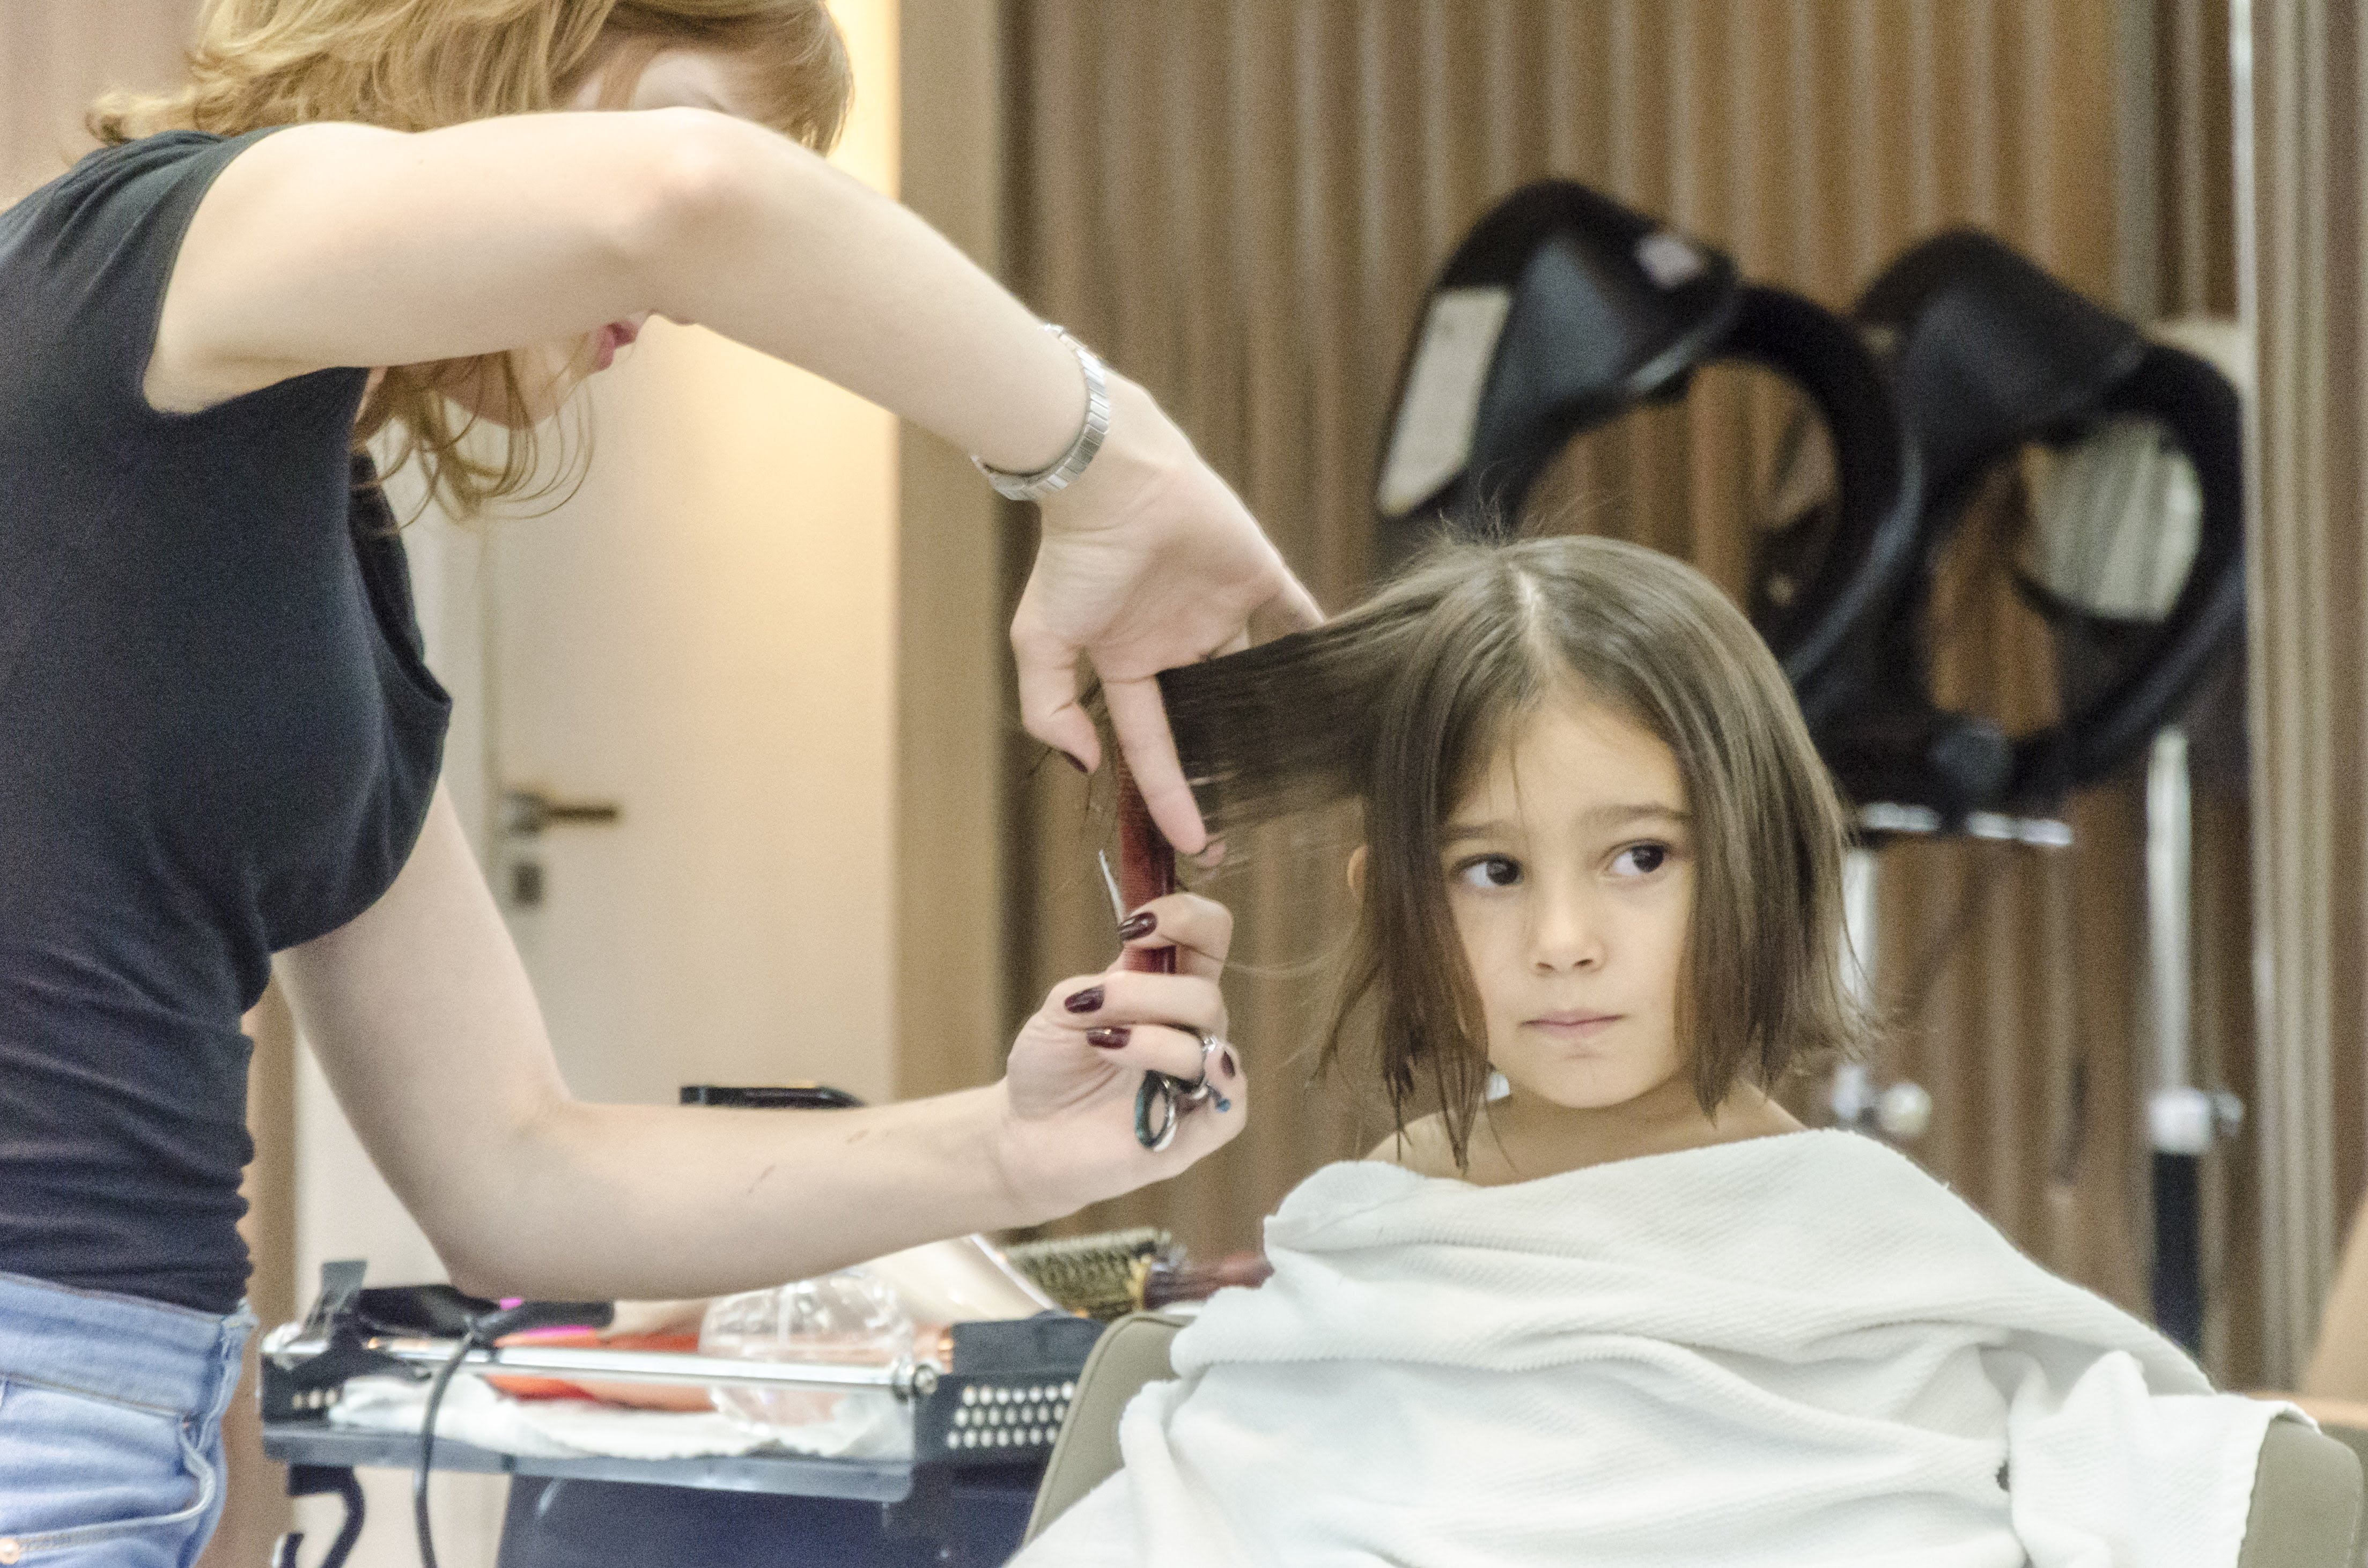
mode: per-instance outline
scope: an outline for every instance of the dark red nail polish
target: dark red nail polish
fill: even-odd
[[[1087,1031],[1086,1037],[1087,1043],[1099,1049],[1114,1050],[1124,1048],[1131,1037],[1131,1028],[1122,1027],[1097,1027]]]
[[[1156,914],[1144,910],[1129,916],[1118,926],[1118,934],[1121,940],[1133,940],[1151,934],[1156,928],[1157,919]]]
[[[1070,994],[1063,1000],[1064,1009],[1074,1014],[1088,1013],[1099,1009],[1104,1003],[1104,989],[1099,984]]]
[[[1238,1070],[1232,1051],[1228,1049],[1220,1052],[1219,1062],[1224,1076],[1229,1080],[1238,1077]]]
[[[1090,769],[1085,762],[1073,754],[1064,751],[1059,754],[1077,771],[1082,774],[1090,774]]]

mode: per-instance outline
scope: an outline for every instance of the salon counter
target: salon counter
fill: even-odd
[[[433,1453],[436,1469],[513,1476],[497,1568],[559,1568],[628,1561],[651,1568],[695,1564],[700,1568],[894,1568],[1002,1562],[1018,1550],[1042,1468],[1041,1461],[969,1471],[897,1461],[817,1459],[779,1454],[659,1460],[512,1456],[439,1439]],[[347,1481],[354,1469],[411,1469],[419,1450],[414,1436],[342,1431],[310,1421],[265,1425],[266,1456],[290,1467],[290,1493],[343,1493],[355,1508],[359,1492]],[[363,1524],[410,1533],[408,1517]]]

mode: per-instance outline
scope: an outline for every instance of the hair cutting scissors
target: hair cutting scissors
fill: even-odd
[[[1156,826],[1121,761],[1117,772],[1121,871],[1114,874],[1106,851],[1097,857],[1117,922],[1123,922],[1132,909],[1177,889],[1173,852]],[[1146,1072],[1136,1096],[1135,1132],[1139,1142],[1149,1151],[1162,1151],[1170,1145],[1181,1119],[1190,1107],[1208,1100],[1221,1112],[1230,1109],[1230,1102],[1211,1082],[1209,1067],[1224,1042],[1206,1031],[1192,1029],[1201,1047],[1199,1079],[1190,1082],[1159,1072]],[[1176,950],[1171,947],[1127,950],[1127,968],[1154,972],[1175,972]]]

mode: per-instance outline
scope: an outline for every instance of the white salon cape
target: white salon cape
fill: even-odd
[[[2224,1568],[2237,1560],[2265,1426],[2290,1408],[2214,1392],[2179,1348],[2121,1310],[2043,1269],[1908,1159],[1856,1134],[1816,1131],[1637,1159],[1506,1187],[1482,1187],[1372,1162],[1330,1165],[1296,1188],[1266,1227],[1271,1281],[1219,1294],[1173,1344],[1178,1381],[1150,1385],[1123,1415],[1123,1467],[1014,1560],[1021,1568],[1458,1567],[1881,1564],[1918,1568]]]

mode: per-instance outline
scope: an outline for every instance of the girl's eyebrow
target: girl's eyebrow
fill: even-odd
[[[1588,809],[1581,814],[1581,822],[1591,827],[1613,827],[1642,820],[1661,820],[1681,826],[1691,822],[1687,812],[1662,802],[1639,802],[1635,803],[1608,803]],[[1443,825],[1440,841],[1443,848],[1469,840],[1516,837],[1520,831],[1517,825],[1495,821],[1475,823],[1452,823]]]
[[[1581,820],[1592,825],[1614,825],[1645,819],[1662,819],[1682,826],[1690,821],[1688,813],[1665,802],[1606,804],[1593,808],[1582,814]]]

